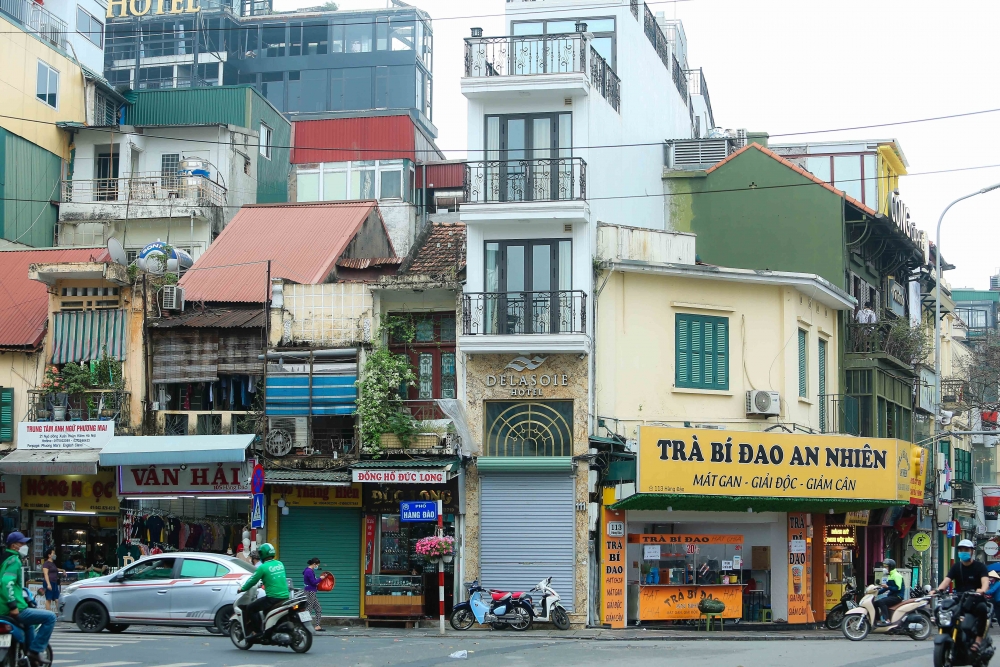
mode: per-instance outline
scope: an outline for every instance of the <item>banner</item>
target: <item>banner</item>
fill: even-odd
[[[352,469],[353,482],[364,482],[382,484],[397,484],[401,483],[414,484],[447,484],[449,474],[442,470],[406,469],[388,469],[366,470]]]
[[[362,507],[361,484],[352,484],[348,486],[279,485],[268,484],[271,491],[271,505],[277,505],[279,500],[283,500],[286,506],[346,507],[357,508]]]
[[[601,606],[603,623],[613,628],[626,628],[625,607],[625,588],[626,578],[625,559],[626,523],[625,512],[608,509],[606,506],[602,506],[603,526],[602,563],[603,581]]]
[[[668,428],[642,426],[639,431],[639,451],[637,492],[658,494],[806,498],[897,500],[900,492],[897,482],[901,466],[905,461],[906,493],[908,498],[910,473],[909,445],[893,439],[874,439],[850,437]],[[896,456],[901,448],[907,456]]]
[[[243,494],[250,498],[250,477],[256,463],[255,459],[249,459],[241,463],[227,463],[175,465],[122,466],[118,468],[118,492],[120,496],[140,496],[144,495],[159,496],[180,494],[201,496]]]
[[[998,518],[1000,518],[1000,487],[992,486],[982,486],[982,496],[986,533],[992,535],[997,533],[998,525]]]
[[[444,485],[436,484],[421,485],[417,484],[406,484],[386,485],[366,484],[362,485],[362,506],[365,512],[380,514],[395,514],[399,512],[401,502],[410,501],[441,501],[444,509],[445,514],[459,514],[459,502],[458,477],[454,477]]]
[[[114,435],[114,421],[43,422],[19,422],[17,448],[30,450],[39,449],[102,449]]]
[[[643,620],[671,620],[698,619],[702,616],[697,604],[704,599],[721,600],[725,605],[725,609],[721,616],[725,619],[742,618],[743,586],[736,585],[695,586],[691,585],[665,586],[643,586],[639,588],[639,618]]]
[[[810,586],[809,582],[810,556],[807,540],[807,515],[803,513],[787,513],[789,546],[788,563],[788,623],[810,623]]]
[[[90,475],[50,476],[21,476],[21,509],[83,512],[119,512],[119,501],[115,492],[115,474],[111,471]]]

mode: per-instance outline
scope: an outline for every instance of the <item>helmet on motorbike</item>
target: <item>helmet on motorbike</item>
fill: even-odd
[[[258,548],[258,552],[260,556],[261,560],[265,561],[271,559],[275,557],[275,550],[273,546],[269,543],[264,543]]]
[[[962,539],[957,546],[957,548],[962,549],[962,548],[975,549],[975,545],[971,540],[967,539]]]
[[[885,559],[883,562],[883,566],[890,572],[897,568],[896,562],[892,559]]]

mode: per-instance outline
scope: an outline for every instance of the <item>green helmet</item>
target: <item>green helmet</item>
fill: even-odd
[[[268,560],[275,557],[275,549],[273,545],[269,543],[264,543],[258,548],[258,552],[260,556],[261,560]]]

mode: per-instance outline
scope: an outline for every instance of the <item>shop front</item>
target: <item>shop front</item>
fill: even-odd
[[[910,444],[896,440],[773,433],[640,427],[636,493],[623,499],[606,498],[603,525],[604,622],[616,628],[633,621],[677,621],[700,617],[699,602],[708,598],[725,604],[723,618],[757,622],[811,623],[823,619],[829,598],[855,571],[856,532],[844,520],[847,511],[908,505]]]

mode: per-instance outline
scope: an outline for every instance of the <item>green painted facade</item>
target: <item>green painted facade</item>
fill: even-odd
[[[257,203],[279,203],[288,201],[288,181],[290,162],[291,125],[276,108],[250,85],[196,88],[134,91],[128,95],[131,104],[126,113],[125,123],[141,127],[228,124],[260,132],[261,122],[272,128],[270,159],[258,154],[257,175]]]
[[[61,177],[62,161],[60,157],[0,127],[0,214],[0,237],[35,247],[52,247],[54,243],[54,232],[59,209],[48,202],[60,200],[59,186]]]

